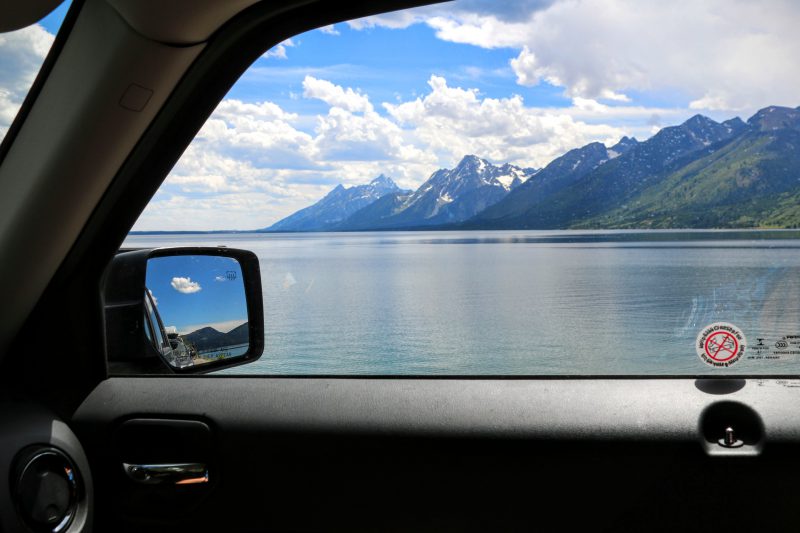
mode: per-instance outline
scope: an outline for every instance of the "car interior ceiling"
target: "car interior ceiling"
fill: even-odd
[[[542,379],[332,377],[108,377],[100,287],[106,266],[167,173],[235,80],[268,47],[308,29],[368,15],[427,3],[419,0],[255,2],[175,1],[153,18],[154,3],[129,0],[76,0],[20,113],[0,147],[0,291],[5,295],[0,332],[0,478],[0,531],[17,531],[9,486],[13,458],[28,444],[49,442],[71,452],[93,495],[84,531],[439,530],[568,530],[587,527],[605,531],[744,531],[797,530],[800,525],[796,472],[800,431],[796,387],[779,377],[715,380],[698,377]],[[212,465],[213,483],[199,492],[189,487],[144,491],[129,484],[119,464],[129,454],[143,461],[184,461],[196,456]],[[119,107],[120,98],[133,82],[153,91],[148,104],[134,114]],[[715,444],[725,426],[735,422],[747,444],[741,452],[721,453]]]

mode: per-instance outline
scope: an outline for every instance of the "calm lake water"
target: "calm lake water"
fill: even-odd
[[[550,375],[757,374],[800,373],[800,336],[800,290],[800,231],[505,231],[501,232],[407,232],[373,233],[153,235],[129,236],[126,246],[224,245],[252,250],[260,258],[265,312],[265,352],[258,362],[226,371],[239,374],[365,374]],[[714,369],[699,359],[694,345],[702,327],[719,321],[735,324],[747,336],[747,354],[730,369]]]

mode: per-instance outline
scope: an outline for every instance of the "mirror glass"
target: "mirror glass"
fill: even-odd
[[[154,347],[173,368],[181,368],[244,355],[249,351],[249,329],[246,297],[241,267],[237,260],[229,257],[202,255],[181,255],[151,258],[147,262],[144,321],[146,336]]]

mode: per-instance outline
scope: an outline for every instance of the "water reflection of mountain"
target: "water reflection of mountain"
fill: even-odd
[[[211,327],[204,327],[183,336],[184,340],[192,344],[199,351],[213,350],[230,346],[245,344],[249,343],[249,323],[245,322],[226,333],[221,332]]]

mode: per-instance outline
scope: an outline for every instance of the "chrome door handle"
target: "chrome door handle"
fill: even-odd
[[[123,463],[123,467],[128,477],[137,483],[146,484],[172,484],[179,485],[186,484],[207,483],[209,479],[208,469],[205,463],[177,463],[155,464],[135,464]]]

